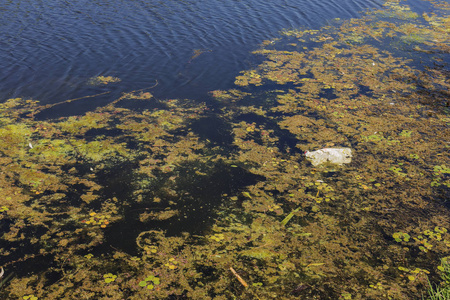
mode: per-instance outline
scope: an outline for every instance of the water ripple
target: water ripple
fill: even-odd
[[[335,17],[346,18],[358,17],[361,10],[382,5],[380,0],[333,0],[321,1],[300,0],[249,1],[229,0],[172,0],[162,1],[140,0],[72,0],[15,0],[0,5],[0,29],[3,34],[0,38],[0,95],[3,100],[9,97],[18,96],[32,97],[46,103],[61,101],[64,97],[73,98],[92,93],[96,89],[86,84],[91,76],[110,75],[122,78],[121,89],[126,90],[143,87],[152,83],[157,79],[160,83],[154,93],[160,97],[202,97],[208,90],[229,88],[238,72],[246,68],[252,60],[250,52],[263,40],[275,37],[285,28],[318,28]],[[193,60],[194,50],[205,50]]]

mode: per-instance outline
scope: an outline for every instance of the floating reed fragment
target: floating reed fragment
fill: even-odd
[[[284,218],[281,222],[281,223],[284,227],[294,216],[296,212],[300,210],[300,207],[299,207],[295,209]]]
[[[247,288],[248,286],[248,285],[244,279],[233,269],[235,268],[230,267],[230,270],[233,274],[244,287]]]

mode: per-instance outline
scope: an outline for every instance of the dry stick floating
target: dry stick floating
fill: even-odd
[[[247,288],[248,286],[247,282],[238,274],[237,273],[234,269],[235,268],[230,267],[230,270],[233,274],[244,287]],[[261,300],[257,294],[254,291],[250,290],[250,293],[254,296],[259,300]]]
[[[234,269],[235,268],[230,267],[230,270],[233,274],[244,287],[247,288],[248,286],[248,285],[242,277],[238,274],[237,273]]]
[[[109,106],[110,107],[115,105],[115,104],[123,99],[127,98],[128,95],[132,93],[140,92],[145,90],[154,88],[155,87],[159,84],[158,80],[156,80],[155,84],[152,86],[144,88],[131,91],[126,93],[122,93],[122,96],[119,98],[108,104],[107,107]]]
[[[52,104],[49,104],[42,107],[42,109],[38,110],[32,114],[34,115],[42,111],[53,107],[56,106],[67,103],[71,103],[71,102],[84,99],[98,96],[107,94],[111,92],[112,91],[109,91],[101,93],[98,94],[85,96],[77,98],[65,100],[64,101]]]
[[[75,98],[62,101],[57,103],[51,104],[46,105],[31,114],[33,116],[38,113],[50,108],[63,104],[70,103],[74,101],[95,97],[111,93],[111,91],[107,91],[102,93]],[[141,89],[135,90],[132,91],[127,93],[123,93],[123,95],[135,92],[144,91],[142,90],[150,89],[155,87],[160,83],[156,79],[156,83],[152,86]],[[124,98],[124,96],[123,96],[118,99],[115,100],[111,103],[108,105],[113,105]]]

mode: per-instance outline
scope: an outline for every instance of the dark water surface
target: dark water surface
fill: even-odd
[[[325,1],[309,0],[244,1],[232,0],[174,0],[168,1],[134,0],[87,1],[83,0],[61,1],[57,0],[22,0],[18,1],[1,1],[0,12],[0,98],[23,97],[37,99],[45,104],[97,93],[116,88],[110,86],[103,88],[88,86],[88,79],[99,75],[119,77],[122,81],[116,93],[151,86],[158,80],[159,84],[152,92],[158,98],[202,98],[210,90],[230,88],[238,72],[248,68],[255,58],[250,54],[263,40],[274,38],[281,29],[298,27],[318,28],[334,18],[351,18],[360,16],[360,12],[369,8],[376,8],[382,5],[381,0],[329,0]],[[93,106],[102,105],[106,99],[95,99],[90,102]],[[191,60],[195,50],[205,50],[202,54]]]

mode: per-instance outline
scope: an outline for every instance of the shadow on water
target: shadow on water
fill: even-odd
[[[204,141],[208,141],[218,146],[231,146],[234,139],[231,132],[231,125],[225,122],[216,116],[209,116],[204,118],[199,119],[192,122],[190,127],[194,133],[195,133]]]
[[[110,227],[105,233],[105,242],[102,248],[107,252],[110,245],[131,254],[136,253],[136,238],[142,231],[151,230],[165,230],[168,236],[176,236],[186,232],[193,234],[201,234],[208,230],[210,226],[214,221],[218,210],[225,200],[225,195],[235,195],[241,189],[264,179],[264,177],[252,174],[242,168],[228,165],[223,162],[217,162],[210,165],[188,162],[176,168],[173,174],[158,174],[161,176],[153,182],[152,187],[146,194],[141,201],[130,201],[130,205],[124,208],[123,219]],[[110,182],[104,195],[129,198],[134,197],[132,188],[133,184],[130,179],[132,168],[124,168],[110,171],[115,174],[116,180]],[[158,214],[162,212],[173,212],[173,216],[166,218],[162,217],[146,218],[141,217],[154,213]]]
[[[252,113],[246,113],[242,114],[235,119],[240,120],[250,123],[255,123],[257,126],[262,125],[269,130],[273,130],[275,134],[279,139],[277,145],[280,151],[294,153],[300,153],[301,151],[296,147],[299,142],[302,142],[298,138],[287,130],[279,127],[274,121],[270,121],[269,119],[259,115]],[[262,140],[255,138],[255,141],[262,143]]]

